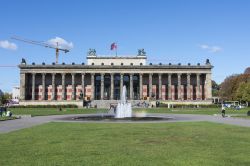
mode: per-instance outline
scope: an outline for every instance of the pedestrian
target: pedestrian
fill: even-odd
[[[12,112],[8,110],[7,109],[6,116],[7,117],[12,117]]]
[[[224,106],[222,106],[222,110],[221,111],[223,119],[225,116],[225,111],[226,111]]]

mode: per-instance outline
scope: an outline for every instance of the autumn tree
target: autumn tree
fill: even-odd
[[[249,106],[250,98],[250,83],[247,83],[247,86],[246,84],[245,89],[242,97],[243,101],[247,102],[248,107]]]
[[[237,100],[239,99],[239,95],[240,91],[238,93],[238,89],[242,83],[245,83],[250,82],[250,74],[242,74],[238,75],[232,75],[226,78],[221,85],[220,91],[219,92],[219,96],[224,100]],[[241,90],[240,88],[239,90]]]
[[[219,97],[220,95],[221,99],[226,100],[232,100],[233,98],[233,93],[235,89],[236,80],[238,76],[239,75],[232,75],[228,77],[221,83],[219,94]]]

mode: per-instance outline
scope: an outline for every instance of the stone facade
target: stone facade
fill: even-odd
[[[153,64],[146,65],[146,56],[124,57],[107,57],[87,56],[88,64],[76,64],[72,63],[71,65],[65,64],[39,65],[23,63],[19,65],[20,71],[20,104],[47,104],[80,102],[80,94],[82,94],[85,100],[90,100],[94,103],[113,103],[120,99],[123,85],[127,86],[127,99],[133,101],[140,101],[145,100],[149,101],[158,100],[168,103],[211,103],[211,72],[212,66],[208,61],[203,65],[191,65]]]

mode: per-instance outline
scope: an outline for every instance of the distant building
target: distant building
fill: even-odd
[[[81,105],[80,95],[87,100],[91,100],[93,105],[101,107],[105,104],[106,106],[119,100],[122,93],[122,88],[125,84],[127,88],[127,99],[133,102],[140,102],[144,100],[157,100],[165,103],[196,104],[212,104],[211,86],[212,66],[208,60],[203,64],[191,65],[189,62],[187,65],[175,64],[154,64],[146,62],[147,58],[146,54],[143,49],[138,50],[138,55],[132,56],[97,56],[94,49],[90,49],[87,56],[87,64],[63,64],[57,64],[53,63],[50,65],[44,63],[40,64],[26,64],[26,60],[19,65],[20,71],[20,104],[26,105],[35,104],[76,104]]]
[[[19,102],[20,94],[20,87],[16,86],[14,86],[12,90],[12,100],[16,102]]]

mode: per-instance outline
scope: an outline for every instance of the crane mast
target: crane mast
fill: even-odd
[[[50,44],[43,42],[36,41],[27,39],[25,39],[18,37],[15,36],[10,38],[16,40],[31,44],[42,46],[48,48],[50,48],[55,49],[56,53],[56,64],[58,64],[59,52],[59,51],[63,51],[65,53],[69,52],[69,49],[67,49],[59,48],[59,44],[57,41],[56,46],[56,47]]]

